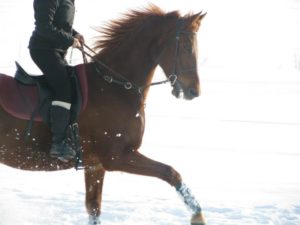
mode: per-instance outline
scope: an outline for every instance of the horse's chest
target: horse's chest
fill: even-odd
[[[140,113],[137,113],[133,116],[135,117],[127,120],[129,121],[125,124],[127,124],[124,130],[125,131],[124,134],[129,138],[127,139],[137,143],[139,145],[142,140],[143,136],[145,127],[145,119],[144,114]]]
[[[95,121],[96,126],[95,127],[95,131],[97,138],[100,138],[101,142],[107,142],[120,145],[138,146],[141,144],[144,132],[145,126],[145,119],[144,112],[133,112],[133,111],[129,113],[124,111],[118,110],[113,110],[108,112],[104,115],[99,115],[99,118],[101,118],[101,121]]]

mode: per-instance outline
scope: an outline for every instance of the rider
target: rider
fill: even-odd
[[[73,29],[73,25],[75,10],[74,0],[34,0],[33,5],[34,9],[35,27],[29,42],[29,47],[31,58],[43,73],[53,93],[53,100],[51,104],[50,115],[52,138],[52,143],[50,151],[50,156],[53,158],[58,158],[64,161],[67,161],[75,157],[75,152],[67,142],[66,133],[70,120],[70,114],[72,95],[70,82],[67,70],[67,63],[65,58],[68,48],[72,46],[76,48],[80,48],[84,42],[84,37]]]

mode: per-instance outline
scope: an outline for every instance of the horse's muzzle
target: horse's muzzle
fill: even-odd
[[[184,87],[182,83],[178,81],[173,85],[173,87],[172,94],[177,98],[183,98],[187,100],[191,100],[195,98],[200,96],[201,93],[200,88],[199,86],[193,87]]]

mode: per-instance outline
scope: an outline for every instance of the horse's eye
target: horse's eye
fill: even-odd
[[[188,54],[192,54],[193,52],[193,48],[191,44],[189,43],[187,43],[183,45],[183,47],[184,51]]]

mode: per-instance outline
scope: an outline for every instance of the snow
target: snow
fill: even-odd
[[[156,147],[154,152],[151,148],[151,154],[154,158],[175,166],[179,170],[202,205],[208,224],[214,225],[255,224],[297,225],[300,221],[299,186],[299,155],[279,154],[239,153],[227,150],[193,149],[185,149],[189,154],[184,155],[180,154],[181,148],[160,148]],[[60,172],[27,172],[0,166],[0,179],[6,182],[1,182],[0,191],[0,216],[2,225],[17,224],[64,224],[68,225],[75,224],[86,224],[87,217],[84,206],[84,187],[82,171],[71,170]],[[162,225],[173,224],[188,224],[190,217],[189,213],[173,189],[166,184],[156,179],[115,172],[107,174],[104,189],[102,216],[102,224],[158,224]],[[168,155],[173,152],[171,159]]]
[[[171,165],[181,173],[185,183],[189,186],[201,205],[208,225],[300,225],[300,108],[298,103],[300,98],[299,45],[299,0],[265,0],[241,1],[235,0],[171,1],[151,1],[166,10],[180,9],[185,12],[190,10],[197,12],[202,10],[208,12],[199,33],[200,62],[199,66],[202,94],[198,99],[188,102],[174,98],[168,85],[155,86],[150,90],[146,108],[146,131],[141,152],[152,158]],[[18,170],[0,164],[0,225],[18,224],[23,225],[86,225],[88,217],[84,205],[85,194],[83,172],[72,169],[58,172],[31,172]],[[101,220],[103,225],[171,225],[189,225],[190,214],[173,188],[158,179],[116,172],[106,173],[104,188]],[[0,71],[13,75],[14,69],[13,61],[17,59],[29,71],[38,72],[28,56],[27,47],[28,38],[32,29],[32,0],[27,0],[0,1],[0,25],[1,29],[0,46],[5,55],[0,61]],[[95,0],[89,0],[89,4],[82,0],[76,0],[78,6],[76,24],[83,33],[93,38],[94,32],[90,27],[101,25],[101,22],[114,18],[129,8],[146,5],[146,1],[135,0],[119,1],[113,0],[109,6]],[[158,68],[155,79],[160,80],[164,77]],[[74,51],[73,64],[81,60]],[[0,150],[6,146],[0,142]]]

